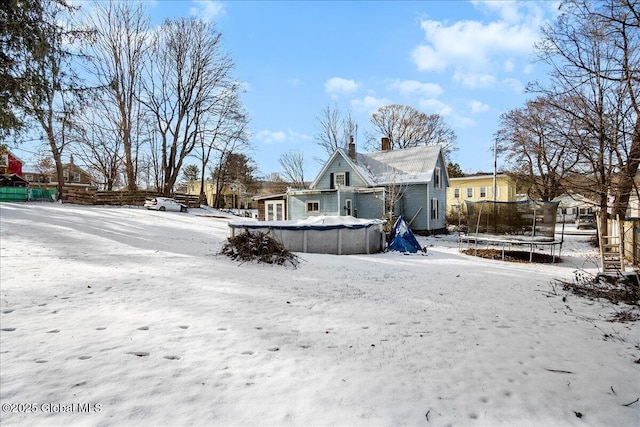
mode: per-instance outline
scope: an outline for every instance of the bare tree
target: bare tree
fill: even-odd
[[[546,200],[551,200],[562,193],[561,185],[578,163],[578,152],[572,144],[566,142],[576,130],[576,120],[555,106],[560,100],[552,102],[547,98],[541,97],[526,103],[525,107],[512,110],[501,115],[499,120],[500,128],[496,134],[496,138],[500,149],[506,153],[506,159],[511,165],[512,174],[525,185],[531,198]]]
[[[590,174],[597,191],[601,212],[607,212],[609,194],[612,189],[615,200],[613,206],[615,213],[624,217],[633,185],[633,180],[640,164],[640,109],[638,97],[640,86],[640,30],[638,5],[636,0],[606,0],[599,2],[584,0],[567,0],[561,4],[561,13],[557,22],[544,28],[542,42],[537,46],[541,59],[551,66],[551,84],[544,86],[537,84],[532,88],[547,95],[551,98],[558,94],[571,98],[572,103],[564,106],[557,106],[581,123],[572,141],[579,144],[582,172]]]
[[[160,160],[163,175],[162,192],[166,195],[171,194],[185,158],[192,152],[206,128],[209,116],[215,113],[215,108],[221,94],[227,91],[231,83],[230,74],[234,62],[222,51],[221,35],[212,24],[195,19],[181,19],[176,21],[166,21],[158,30],[143,85],[142,101],[153,118],[156,132],[159,138]]]
[[[122,155],[122,138],[112,120],[112,111],[86,106],[78,112],[70,137],[73,142],[71,152],[85,164],[93,170],[106,190],[112,190],[119,181],[119,177],[123,162]],[[96,105],[101,105],[102,98],[95,97]]]
[[[236,82],[231,84],[227,91],[222,91],[211,114],[207,117],[203,132],[199,134],[197,144],[195,148],[195,155],[201,160],[200,189],[200,197],[201,203],[205,198],[205,175],[211,161],[217,161],[212,170],[221,170],[225,159],[232,153],[241,152],[249,148],[247,127],[248,123],[248,117],[240,102],[240,90],[242,85]],[[216,157],[212,158],[213,153],[217,153]]]
[[[305,182],[304,173],[305,169],[304,152],[292,150],[281,155],[278,160],[281,166],[282,174],[292,187],[299,189],[307,189],[307,183]]]
[[[88,73],[96,79],[96,83],[104,92],[101,107],[108,111],[105,118],[111,121],[114,132],[121,141],[116,147],[123,150],[124,166],[127,188],[132,190],[137,188],[137,157],[141,116],[140,111],[140,104],[137,98],[140,92],[143,67],[148,58],[150,46],[149,21],[142,2],[138,1],[118,1],[110,0],[106,2],[96,0],[86,19],[89,25],[97,29],[96,37],[88,46],[88,52],[92,58]],[[111,153],[111,157],[116,157],[117,153]]]
[[[379,150],[378,142],[381,137],[389,137],[390,149],[399,149],[436,144],[441,144],[445,158],[452,152],[456,150],[457,137],[454,131],[439,114],[427,114],[405,105],[392,104],[380,107],[371,117],[371,124],[374,131],[367,136],[367,145],[369,149]]]
[[[329,106],[325,107],[319,116],[316,117],[317,127],[318,133],[315,137],[316,143],[323,148],[328,158],[339,148],[348,149],[348,145],[351,137],[356,135],[357,131],[357,125],[351,114],[350,110],[344,113],[335,105],[333,107]],[[316,159],[323,163],[326,159]]]

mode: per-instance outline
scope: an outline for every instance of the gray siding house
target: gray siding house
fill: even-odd
[[[355,217],[376,219],[380,218],[391,219],[403,214],[414,232],[429,233],[444,230],[446,226],[446,188],[450,185],[441,146],[433,145],[395,150],[385,149],[381,151],[366,153],[356,153],[355,146],[352,142],[347,150],[337,149],[321,170],[308,190],[288,190],[287,195],[287,219],[303,219],[317,215],[350,215]],[[383,137],[382,146],[386,149],[389,145]]]

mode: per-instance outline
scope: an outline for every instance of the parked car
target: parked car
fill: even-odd
[[[576,220],[576,225],[577,229],[595,229],[596,227],[596,220],[594,215],[592,214],[585,214],[583,215],[579,215],[577,219]]]
[[[151,198],[148,198],[145,200],[144,207],[149,210],[172,211],[187,212],[188,208],[186,205],[180,203],[173,198],[161,197],[155,197]]]

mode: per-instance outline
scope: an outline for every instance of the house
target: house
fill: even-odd
[[[3,151],[0,151],[0,176],[5,176],[16,175],[19,177],[23,177],[23,162],[16,156],[8,150],[4,149]]]
[[[287,190],[286,213],[289,220],[302,219],[322,215],[352,216],[362,218],[378,219],[382,218],[389,219],[403,214],[414,233],[429,233],[444,230],[446,226],[446,191],[449,181],[441,146],[432,145],[396,150],[390,150],[389,138],[382,138],[382,150],[368,153],[357,153],[352,138],[348,150],[340,149],[336,150],[323,167],[316,178],[307,190]]]
[[[454,178],[450,178],[451,185],[447,190],[447,213],[453,218],[458,218],[465,215],[465,202],[469,201],[474,202],[486,200],[494,201],[494,174],[486,173]],[[506,174],[496,174],[495,185],[496,190],[495,201],[516,201],[516,184],[515,180]]]
[[[247,186],[243,182],[234,181],[222,185],[221,202],[221,208],[246,209],[251,208],[251,198],[247,190]],[[214,206],[216,195],[218,191],[216,183],[207,179],[204,183],[204,192],[206,199],[207,206]],[[201,180],[191,181],[186,183],[186,193],[190,195],[200,195],[201,189]]]
[[[593,214],[597,209],[597,203],[580,194],[572,192],[568,192],[561,195],[552,200],[559,202],[557,213],[557,221],[558,223],[575,221],[578,216],[584,214]]]

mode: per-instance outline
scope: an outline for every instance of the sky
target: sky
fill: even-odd
[[[306,178],[312,180],[323,166],[315,159],[327,157],[315,140],[318,133],[318,118],[327,106],[346,112],[350,110],[358,124],[357,145],[362,152],[366,132],[371,130],[369,117],[378,107],[394,103],[408,105],[428,114],[439,113],[458,135],[458,148],[451,159],[467,173],[493,170],[493,136],[497,129],[500,114],[521,106],[534,95],[525,92],[526,83],[545,75],[544,65],[536,62],[533,48],[542,25],[555,16],[557,2],[547,1],[525,2],[490,1],[257,1],[218,2],[208,1],[160,1],[150,7],[154,18],[177,16],[197,16],[215,22],[223,37],[224,45],[236,63],[236,76],[247,84],[243,102],[249,113],[253,150],[250,154],[263,174],[280,171],[278,157],[290,150],[304,151],[307,170]]]
[[[378,107],[390,104],[408,105],[428,114],[439,113],[456,132],[458,149],[451,157],[467,173],[493,170],[493,135],[497,131],[499,114],[521,106],[535,95],[525,92],[526,83],[545,77],[545,66],[536,60],[533,47],[538,38],[539,28],[557,14],[557,1],[343,1],[174,1],[156,0],[147,2],[153,25],[157,25],[167,18],[196,16],[215,23],[223,38],[223,45],[236,64],[235,77],[245,83],[244,105],[249,114],[252,150],[247,153],[255,162],[261,176],[280,171],[279,157],[290,150],[304,151],[307,180],[313,181],[327,156],[317,142],[318,118],[327,106],[345,112],[350,111],[359,126],[356,141],[359,151],[364,151],[365,134],[371,130],[370,116]]]

